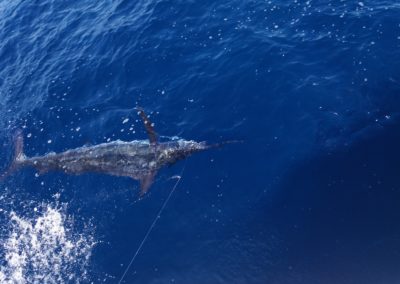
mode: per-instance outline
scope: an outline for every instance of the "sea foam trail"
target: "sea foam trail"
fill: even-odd
[[[35,217],[31,218],[22,217],[13,211],[9,213],[10,222],[9,235],[1,243],[2,265],[0,268],[0,283],[8,284],[43,283],[78,283],[87,281],[87,269],[91,255],[92,250],[95,244],[93,237],[90,233],[78,233],[73,230],[73,224],[66,214],[64,209],[48,205],[44,206],[41,213],[36,212]]]

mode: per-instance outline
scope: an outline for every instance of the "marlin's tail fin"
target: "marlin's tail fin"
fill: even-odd
[[[0,176],[0,181],[4,180],[5,179],[14,172],[19,169],[22,164],[21,164],[24,160],[26,157],[23,152],[23,134],[21,130],[17,130],[17,131],[14,135],[13,142],[14,140],[14,155],[11,163],[7,170],[3,172]]]

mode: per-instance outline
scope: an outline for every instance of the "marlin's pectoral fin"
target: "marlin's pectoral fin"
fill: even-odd
[[[149,173],[142,178],[140,180],[140,197],[144,196],[152,184],[153,183],[156,172],[154,171],[150,171]]]
[[[148,135],[149,137],[150,144],[157,144],[157,134],[154,129],[154,124],[150,121],[148,117],[145,113],[143,109],[139,107],[135,107],[138,111],[138,113],[143,121]]]

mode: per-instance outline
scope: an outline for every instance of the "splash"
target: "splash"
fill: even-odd
[[[19,216],[13,211],[9,213],[10,222],[9,234],[2,243],[1,248],[2,253],[1,258],[2,264],[0,268],[0,283],[8,284],[43,283],[80,283],[87,280],[87,269],[91,255],[92,250],[95,244],[93,237],[90,233],[84,234],[79,234],[73,231],[73,222],[71,218],[67,216],[64,209],[47,205],[42,207],[42,213],[35,207],[35,217],[29,218]]]

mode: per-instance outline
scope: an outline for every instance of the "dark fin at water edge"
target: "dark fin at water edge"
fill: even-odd
[[[156,171],[150,171],[148,174],[141,179],[140,180],[140,197],[142,197],[145,195],[152,184],[154,180],[155,174],[156,176]]]
[[[154,129],[154,124],[150,121],[148,117],[145,113],[143,109],[139,107],[136,107],[136,111],[137,110],[139,115],[143,121],[148,135],[149,137],[150,144],[154,144],[153,145],[157,144],[158,140],[158,136]]]

